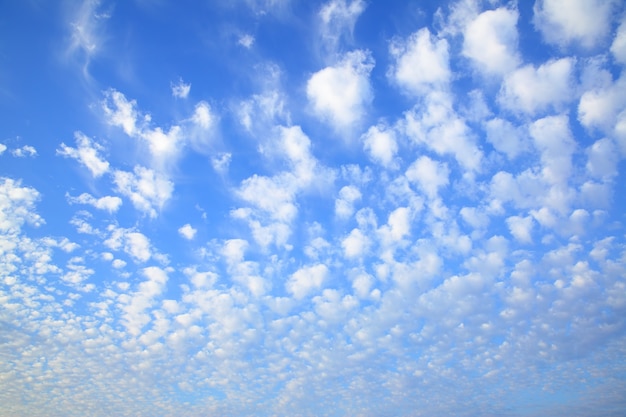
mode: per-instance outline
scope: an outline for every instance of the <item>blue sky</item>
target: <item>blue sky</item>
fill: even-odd
[[[626,81],[626,9],[618,0],[457,1],[261,0],[167,2],[163,0],[49,2],[30,0],[0,3],[0,416],[469,416],[622,415],[626,407],[626,247],[625,233]]]

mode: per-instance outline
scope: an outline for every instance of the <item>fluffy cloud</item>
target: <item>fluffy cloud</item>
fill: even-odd
[[[419,95],[434,89],[446,88],[451,76],[449,61],[448,42],[444,39],[436,39],[427,28],[423,28],[405,40],[396,40],[391,43],[389,51],[395,63],[390,67],[388,74],[392,81],[404,90],[412,95]]]
[[[536,68],[531,65],[524,66],[506,76],[498,98],[500,104],[506,108],[519,112],[524,112],[532,114],[550,109],[560,110],[571,100],[574,89],[572,76],[574,63],[573,58],[563,58],[556,60],[549,61]]]
[[[77,197],[72,197],[68,195],[67,198],[70,203],[85,204],[90,205],[98,209],[108,211],[109,213],[113,213],[117,211],[122,204],[121,198],[114,196],[105,196],[100,198],[96,198],[91,195],[87,193],[83,193]]]
[[[373,126],[363,135],[362,139],[364,143],[364,149],[370,154],[371,158],[386,168],[392,168],[394,165],[393,160],[398,150],[398,147],[394,131],[383,126]]]
[[[612,44],[610,50],[614,57],[616,61],[622,64],[622,65],[626,65],[626,19],[623,19],[619,26]]]
[[[451,97],[446,93],[430,93],[422,102],[406,113],[403,127],[406,135],[417,144],[421,144],[441,155],[452,154],[462,167],[470,171],[478,170],[482,159],[482,152],[476,147],[471,136],[471,132],[464,120],[459,117],[453,109]]]
[[[178,229],[179,234],[184,238],[188,240],[193,240],[197,232],[198,231],[189,224],[186,224],[184,225]]]
[[[57,150],[57,154],[75,159],[80,163],[89,169],[89,170],[96,179],[109,171],[109,163],[101,158],[98,153],[103,150],[102,146],[94,142],[81,132],[75,132],[75,139],[78,146],[77,148],[72,148],[62,143],[60,149]]]
[[[533,22],[536,28],[540,31],[547,42],[563,47],[576,43],[586,48],[592,48],[605,39],[610,29],[612,14],[617,3],[612,0],[537,0],[535,4]]]
[[[445,163],[438,162],[433,160],[427,156],[421,156],[408,168],[405,174],[410,181],[419,185],[419,186],[430,199],[437,198],[439,188],[443,187],[449,183],[449,169]]]
[[[348,218],[352,216],[354,212],[354,203],[361,199],[362,195],[358,188],[354,186],[343,186],[339,192],[339,196],[335,202],[335,213],[338,217],[343,219]]]
[[[299,269],[290,276],[286,284],[287,291],[297,299],[301,299],[321,288],[327,278],[329,272],[327,267],[322,264],[314,264],[316,265],[306,266]]]
[[[519,13],[515,10],[504,8],[486,11],[477,16],[466,28],[464,34],[463,54],[473,60],[481,70],[489,74],[503,75],[516,68],[520,61],[519,55],[517,51],[518,35],[516,27]]]
[[[161,210],[165,204],[171,197],[175,186],[164,176],[150,169],[140,166],[136,166],[132,172],[118,170],[113,173],[113,180],[119,192],[129,198],[133,204],[135,208],[143,212],[153,218],[157,216],[157,210]]]
[[[185,83],[182,79],[179,79],[177,83],[172,83],[171,86],[172,95],[177,98],[179,98],[186,99],[188,96],[191,88],[191,84],[189,83]]]
[[[18,233],[25,222],[36,227],[44,223],[44,220],[34,211],[35,207],[35,203],[39,200],[40,195],[38,191],[29,187],[22,187],[20,181],[16,181],[9,178],[0,178],[0,231],[6,235]]]
[[[524,130],[514,126],[510,121],[499,118],[495,118],[485,122],[486,139],[493,145],[496,150],[505,154],[508,158],[512,160],[522,153],[528,150],[528,148]]]
[[[15,149],[11,151],[12,155],[16,157],[22,158],[27,157],[35,157],[37,154],[37,150],[33,147],[29,145],[25,145],[23,146]]]
[[[341,131],[345,130],[363,119],[368,105],[372,102],[373,96],[369,80],[369,75],[374,65],[374,62],[369,52],[357,50],[346,54],[338,64],[324,68],[311,76],[307,83],[306,92],[314,113],[319,117],[329,122],[332,126]]]

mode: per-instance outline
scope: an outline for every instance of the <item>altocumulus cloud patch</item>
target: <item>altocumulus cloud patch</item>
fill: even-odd
[[[624,215],[626,136],[626,11],[621,2],[592,0],[368,2],[358,0],[205,2],[201,4],[78,0],[62,3],[11,2],[3,7],[0,29],[6,65],[0,69],[0,308],[0,416],[441,416],[621,415],[626,407],[626,247]]]

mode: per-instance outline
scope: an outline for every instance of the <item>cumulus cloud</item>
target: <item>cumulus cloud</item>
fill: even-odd
[[[37,155],[37,151],[33,146],[27,145],[22,146],[22,147],[14,149],[11,151],[12,155],[19,158],[30,157],[34,157]]]
[[[0,179],[0,230],[5,234],[14,234],[19,232],[22,226],[26,223],[36,227],[44,223],[43,218],[35,212],[35,203],[39,200],[40,196],[39,192],[33,188],[29,187],[23,187],[19,181],[4,177]]]
[[[76,159],[79,163],[87,168],[96,179],[109,171],[109,163],[98,155],[103,150],[102,146],[88,138],[87,136],[80,132],[75,132],[74,136],[77,144],[77,148],[70,147],[62,143],[56,154]]]
[[[190,93],[191,85],[190,83],[185,83],[181,78],[175,83],[171,83],[171,87],[172,95],[177,98],[186,99]]]
[[[617,3],[612,0],[538,0],[533,7],[534,14],[533,23],[547,42],[563,47],[577,43],[586,48],[591,48],[597,45],[605,39],[610,30],[613,11]]]
[[[193,228],[190,224],[185,224],[178,229],[179,234],[184,238],[188,240],[193,240],[197,232],[197,229]]]
[[[167,201],[171,198],[174,188],[174,184],[162,175],[150,169],[140,166],[136,166],[132,172],[117,170],[113,172],[113,180],[119,192],[130,199],[134,207],[144,213],[153,218],[157,216],[157,211],[161,210]]]
[[[548,61],[537,68],[531,65],[524,66],[507,75],[502,86],[498,99],[499,103],[504,107],[517,112],[524,112],[532,115],[549,109],[560,110],[571,100],[574,89],[573,76],[574,62],[573,58],[560,58],[562,59]]]
[[[313,74],[307,82],[306,90],[309,101],[316,116],[328,122],[335,128],[341,131],[346,130],[356,123],[361,121],[367,109],[373,98],[369,77],[371,71],[374,66],[374,61],[370,53],[366,51],[357,50],[346,54],[340,62],[333,66],[327,67]]]
[[[411,95],[419,95],[435,89],[446,88],[451,76],[449,65],[449,49],[448,42],[444,39],[436,39],[427,28],[423,28],[405,40],[395,40],[391,42],[390,53],[394,61],[387,74],[395,84]]]
[[[320,289],[326,280],[329,273],[328,268],[322,264],[317,264],[309,266],[305,266],[299,269],[290,276],[286,284],[287,291],[297,299],[302,299],[313,292]]]
[[[371,126],[368,130],[362,137],[364,144],[364,149],[370,154],[371,158],[386,168],[390,168],[394,167],[394,158],[398,150],[398,147],[394,130],[387,128],[384,126]]]
[[[504,75],[517,67],[520,62],[519,55],[517,51],[518,35],[516,27],[519,13],[515,10],[504,8],[499,9],[486,11],[477,16],[466,28],[464,33],[463,54],[471,59],[477,64],[478,68],[488,74]]]
[[[354,203],[361,199],[362,195],[358,188],[354,186],[345,186],[340,189],[338,198],[335,201],[335,214],[340,218],[347,218],[351,217],[354,213]]]
[[[68,201],[74,204],[85,204],[90,205],[98,209],[108,211],[109,213],[113,213],[117,211],[122,204],[121,198],[114,196],[107,196],[96,198],[91,195],[87,193],[82,193],[80,196],[74,197],[67,195]]]
[[[408,168],[405,174],[410,181],[419,185],[419,186],[429,198],[436,198],[438,194],[438,190],[442,187],[448,185],[449,181],[449,170],[446,164],[433,160],[427,156],[421,156]]]
[[[423,101],[405,114],[403,126],[406,135],[415,143],[423,145],[441,155],[452,154],[462,167],[470,171],[478,170],[482,159],[482,153],[475,144],[471,136],[471,132],[464,120],[458,116],[453,108],[451,97],[446,93],[430,93]]]

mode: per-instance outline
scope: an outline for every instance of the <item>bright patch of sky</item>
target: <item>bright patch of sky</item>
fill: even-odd
[[[0,15],[0,344],[0,416],[445,416],[622,415],[626,407],[626,54],[626,9],[618,0],[453,1],[259,0],[202,2],[77,0],[64,2],[4,1]]]

